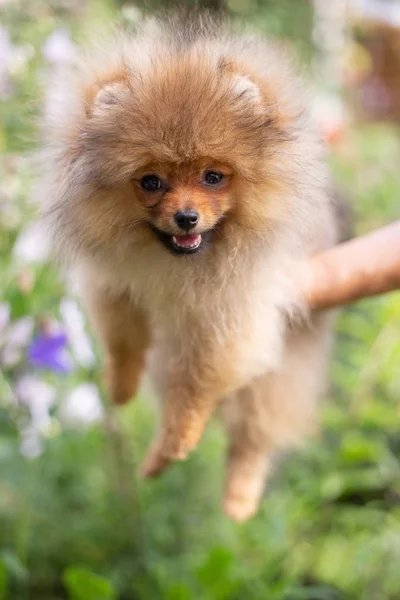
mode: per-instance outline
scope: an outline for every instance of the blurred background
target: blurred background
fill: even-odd
[[[400,342],[400,298],[398,293],[358,303],[342,312],[337,327],[337,340],[329,395],[323,406],[322,435],[283,461],[270,485],[257,517],[242,526],[231,523],[220,509],[225,441],[217,423],[210,426],[199,450],[187,462],[171,469],[162,479],[151,483],[140,481],[135,473],[155,425],[154,410],[145,389],[136,403],[112,413],[102,400],[100,354],[69,287],[51,261],[41,227],[35,222],[33,197],[36,116],[51,105],[45,83],[56,79],[65,65],[76,60],[78,47],[113,22],[133,29],[141,14],[156,10],[163,2],[148,0],[145,4],[108,0],[0,0],[0,600],[400,600]],[[339,0],[207,0],[204,4],[280,40],[300,59],[315,100],[313,107],[336,181],[354,206],[357,235],[400,217],[400,1]]]

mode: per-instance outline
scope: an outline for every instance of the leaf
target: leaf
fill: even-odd
[[[69,596],[70,600],[116,600],[117,596],[111,583],[107,579],[95,574],[88,570],[78,567],[69,567],[64,571],[63,578],[63,582]]]
[[[172,585],[166,592],[165,595],[166,600],[193,600],[194,597],[190,590],[185,583],[180,583]]]
[[[27,570],[20,560],[18,556],[12,552],[5,550],[7,551],[2,552],[0,557],[1,563],[6,569],[8,574],[14,579],[19,582],[25,582],[28,580],[29,574]]]
[[[210,553],[203,564],[198,568],[196,573],[198,581],[202,584],[205,596],[217,600],[226,600],[232,597],[234,590],[238,588],[239,583],[236,576],[233,571],[234,563],[234,556],[231,551],[223,547],[216,547]]]
[[[0,562],[0,600],[6,600],[9,584],[9,578],[8,573],[5,566],[3,562]]]

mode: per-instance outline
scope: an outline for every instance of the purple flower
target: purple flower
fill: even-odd
[[[28,360],[33,366],[51,370],[58,373],[69,373],[72,369],[71,361],[67,352],[67,337],[64,332],[56,331],[58,332],[41,332],[35,337],[28,348],[27,353]]]

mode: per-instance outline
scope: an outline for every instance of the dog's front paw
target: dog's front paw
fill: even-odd
[[[162,451],[158,444],[154,444],[150,449],[143,462],[140,469],[141,474],[145,477],[154,477],[162,473],[163,470],[171,463],[173,459],[165,455]]]
[[[142,464],[141,471],[142,475],[149,477],[155,476],[159,474],[169,465],[174,461],[182,460],[186,459],[188,455],[195,447],[198,443],[192,438],[171,438],[162,438],[162,437],[154,442]]]
[[[110,400],[112,404],[117,405],[123,405],[128,403],[132,399],[136,396],[136,389],[128,388],[123,388],[119,386],[108,386],[108,391]]]
[[[139,385],[141,373],[133,367],[129,369],[116,368],[109,366],[106,373],[106,386],[112,403],[118,405],[123,405],[136,396]]]

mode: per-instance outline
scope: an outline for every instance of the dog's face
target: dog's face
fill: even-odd
[[[149,226],[159,241],[169,250],[175,254],[193,254],[210,245],[218,230],[234,205],[234,173],[231,167],[211,159],[204,158],[184,164],[150,164],[137,171],[132,181],[136,201],[146,209]]]
[[[262,214],[266,207],[251,205],[243,190],[255,190],[268,179],[273,181],[273,170],[267,160],[280,140],[282,133],[274,94],[240,67],[225,59],[215,59],[204,50],[202,54],[193,52],[183,56],[161,57],[139,75],[133,71],[122,71],[104,75],[106,79],[87,86],[84,99],[85,114],[79,126],[80,133],[74,144],[73,167],[88,189],[95,190],[87,200],[68,212],[68,222],[73,222],[71,211],[76,210],[76,229],[79,233],[81,245],[101,246],[105,247],[112,242],[120,243],[126,248],[139,244],[156,244],[176,255],[193,255],[224,239],[226,223],[245,220],[246,216]]]

